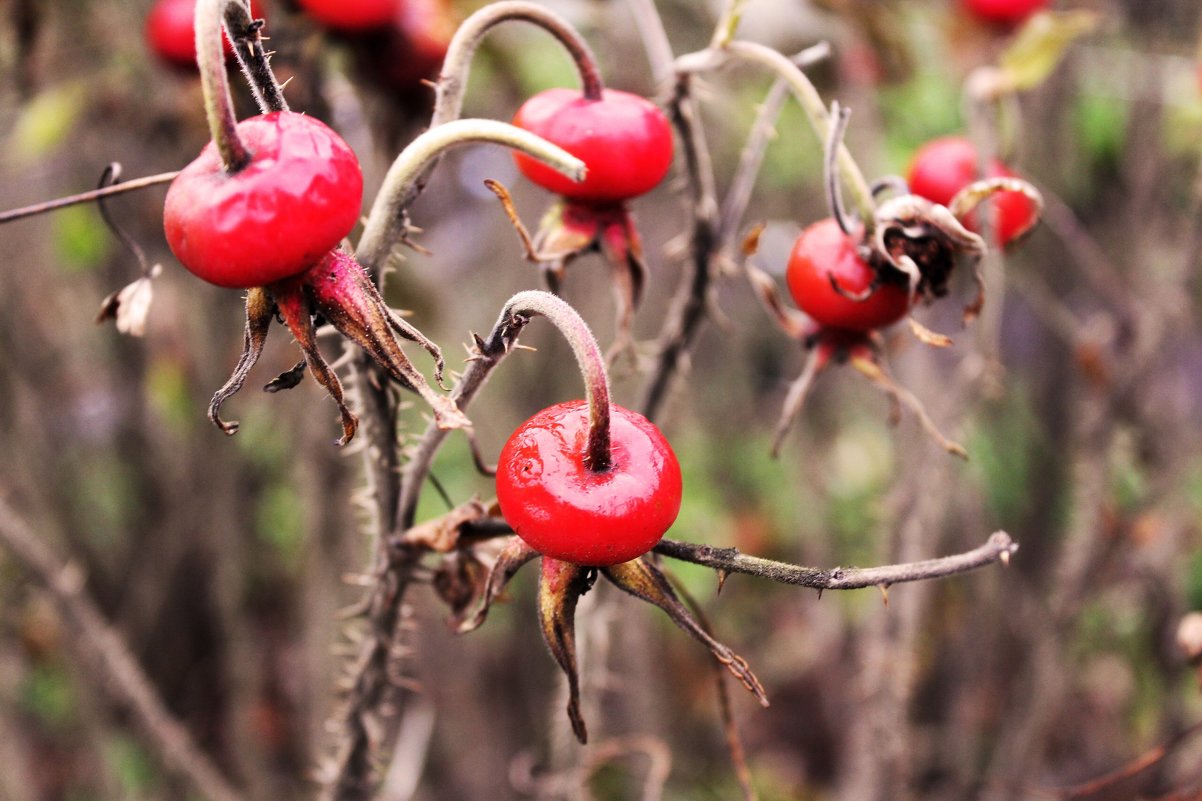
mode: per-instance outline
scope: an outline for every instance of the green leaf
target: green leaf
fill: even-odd
[[[1099,20],[1099,14],[1090,11],[1078,10],[1063,13],[1042,12],[1031,17],[1018,32],[1014,39],[1000,57],[999,66],[1002,72],[1004,85],[1012,91],[1020,91],[1032,89],[1040,85],[1050,76],[1062,59],[1069,46],[1080,37],[1094,30]]]
[[[31,163],[49,155],[61,145],[73,129],[84,106],[82,86],[76,84],[67,84],[54,87],[42,92],[25,105],[13,129],[10,156],[19,163]]]

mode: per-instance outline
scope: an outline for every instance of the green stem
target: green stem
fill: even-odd
[[[600,99],[604,87],[595,58],[588,44],[566,19],[542,6],[523,0],[503,0],[486,6],[469,16],[458,28],[449,45],[438,82],[434,112],[431,121],[431,128],[459,118],[467,86],[471,63],[478,47],[491,29],[504,22],[514,20],[528,22],[539,26],[551,34],[565,47],[575,64],[580,76],[584,95],[592,100]]]
[[[801,106],[821,143],[829,141],[833,124],[824,103],[816,89],[801,69],[785,55],[765,45],[741,40],[730,42],[720,49],[709,49],[682,56],[677,61],[677,71],[682,72],[696,72],[713,70],[723,65],[731,58],[767,67],[784,80]],[[875,207],[870,188],[859,167],[845,146],[840,144],[837,154],[839,171],[849,193],[851,202],[860,218],[866,226],[871,226]]]
[[[222,26],[224,7],[229,0],[198,0],[195,9],[194,25],[196,41],[197,61],[201,77],[207,119],[212,138],[219,152],[225,170],[230,173],[237,172],[249,163],[250,155],[236,132],[236,118],[226,70],[222,39]]]
[[[604,471],[612,465],[610,429],[611,411],[610,390],[604,356],[587,324],[575,309],[561,298],[541,290],[528,290],[514,295],[506,304],[501,318],[526,317],[540,315],[547,318],[565,337],[572,349],[584,380],[589,413],[589,429],[586,452],[586,465],[594,472]]]
[[[371,273],[376,273],[390,251],[404,224],[404,211],[411,192],[428,168],[450,147],[475,142],[485,142],[503,145],[520,151],[540,160],[576,181],[582,180],[585,173],[584,163],[562,149],[531,133],[508,124],[492,120],[466,119],[457,120],[429,129],[411,142],[396,158],[389,170],[368,217],[356,254],[360,264]]]

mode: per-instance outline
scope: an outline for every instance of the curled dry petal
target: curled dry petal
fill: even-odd
[[[140,337],[144,335],[149,311],[153,298],[153,281],[161,272],[161,265],[155,264],[145,275],[106,297],[102,302],[96,321],[103,322],[112,319],[120,333]]]
[[[262,287],[249,289],[246,298],[246,321],[242,354],[229,379],[214,395],[208,407],[208,418],[225,433],[231,435],[237,432],[239,425],[237,421],[223,421],[220,416],[220,409],[223,403],[241,389],[249,373],[261,354],[273,316],[275,307],[271,295]]]
[[[587,743],[587,729],[580,710],[579,680],[576,654],[574,617],[578,599],[589,589],[591,569],[547,557],[542,558],[542,573],[539,586],[538,613],[541,628],[548,647],[567,678],[569,693],[567,713],[575,735],[581,744]]]
[[[679,599],[664,574],[645,558],[640,558],[601,569],[604,575],[623,590],[664,610],[675,624],[706,646],[717,661],[724,666],[766,707],[768,703],[765,691],[745,660],[726,646],[715,640],[693,616]]]

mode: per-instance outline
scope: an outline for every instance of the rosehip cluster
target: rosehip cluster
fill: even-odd
[[[879,189],[896,188],[900,193],[877,204],[867,224],[852,221],[840,205],[834,169],[827,170],[834,217],[811,225],[798,236],[787,263],[786,280],[792,297],[807,319],[797,319],[776,299],[775,286],[767,276],[749,265],[749,272],[764,301],[786,332],[812,349],[805,369],[789,390],[777,431],[774,453],[805,400],[816,376],[833,361],[848,361],[895,400],[911,408],[930,435],[952,454],[966,456],[963,447],[941,435],[917,399],[890,379],[882,357],[880,331],[906,317],[921,341],[938,347],[952,344],[947,337],[931,332],[908,315],[915,304],[947,295],[950,276],[960,258],[972,260],[978,293],[964,308],[965,321],[975,318],[984,304],[984,284],[979,265],[987,250],[986,241],[969,227],[976,224],[972,211],[985,199],[993,197],[993,228],[1003,245],[1017,240],[1037,223],[1042,207],[1037,190],[996,163],[987,178],[976,181],[976,152],[966,140],[951,137],[930,143],[916,155],[908,184],[899,177],[880,182]],[[828,147],[828,168],[834,164],[834,146]]]

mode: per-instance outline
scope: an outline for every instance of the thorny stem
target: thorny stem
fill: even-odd
[[[70,206],[91,202],[116,195],[149,187],[172,182],[179,174],[178,170],[139,178],[89,191],[6,211],[0,213],[0,224],[53,211]]]
[[[673,101],[670,105],[672,121],[680,134],[692,216],[689,238],[689,257],[691,273],[688,281],[682,282],[660,336],[656,367],[646,388],[642,405],[642,414],[654,421],[671,384],[708,310],[713,267],[712,261],[719,248],[718,217],[713,171],[707,144],[699,125],[697,109],[690,93],[691,75],[678,75]]]
[[[370,212],[356,251],[358,262],[371,274],[376,273],[385,261],[404,224],[404,211],[419,181],[444,152],[454,146],[476,142],[486,142],[507,146],[539,159],[576,181],[582,180],[585,173],[584,163],[564,150],[529,132],[499,121],[476,119],[455,120],[429,129],[411,142],[395,159],[386,176]]]
[[[589,429],[585,462],[590,471],[602,472],[612,465],[610,434],[610,391],[604,356],[587,324],[576,310],[564,300],[548,292],[536,289],[517,293],[506,303],[503,315],[511,318],[538,315],[545,317],[561,332],[573,350],[584,381],[589,412]]]
[[[222,40],[222,23],[224,6],[239,0],[198,0],[195,8],[194,25],[196,41],[197,61],[201,78],[207,119],[211,135],[220,155],[225,170],[230,173],[239,172],[250,160],[250,155],[236,132],[236,118],[226,71]]]
[[[722,49],[708,49],[678,57],[676,67],[680,73],[708,71],[719,68],[732,59],[750,62],[766,67],[785,80],[804,111],[820,142],[826,142],[830,137],[833,124],[822,99],[816,89],[801,69],[785,55],[762,44],[740,40],[730,42]],[[845,184],[850,191],[856,212],[866,225],[871,223],[875,206],[870,188],[861,170],[844,144],[838,147],[839,170]]]
[[[248,82],[258,105],[263,113],[290,110],[281,88],[270,67],[269,56],[264,47],[260,32],[262,27],[261,21],[253,20],[250,11],[241,0],[227,2],[225,6],[224,19],[240,67]]]
[[[243,797],[229,782],[199,747],[189,732],[169,711],[119,633],[97,607],[86,590],[84,576],[79,567],[62,559],[0,498],[0,541],[23,567],[43,583],[66,620],[77,634],[70,641],[94,660],[100,684],[129,709],[145,733],[148,743],[167,767],[187,780],[200,796],[210,801],[243,801]]]
[[[515,318],[503,310],[487,338],[474,337],[474,343],[468,365],[452,391],[451,400],[463,411],[486,382],[492,371],[513,348],[522,329],[530,321],[526,318]],[[393,539],[402,536],[404,530],[413,525],[419,497],[434,458],[449,432],[438,429],[432,422],[424,432],[405,466],[401,479],[402,487],[395,518],[399,530],[392,532]]]
[[[950,556],[915,562],[866,568],[833,568],[827,570],[790,564],[744,554],[733,548],[722,548],[667,539],[661,540],[653,550],[661,555],[711,568],[721,573],[741,573],[781,583],[823,590],[848,590],[941,578],[978,569],[997,562],[1007,564],[1019,547],[1004,530],[991,535],[986,543],[970,551]]]

